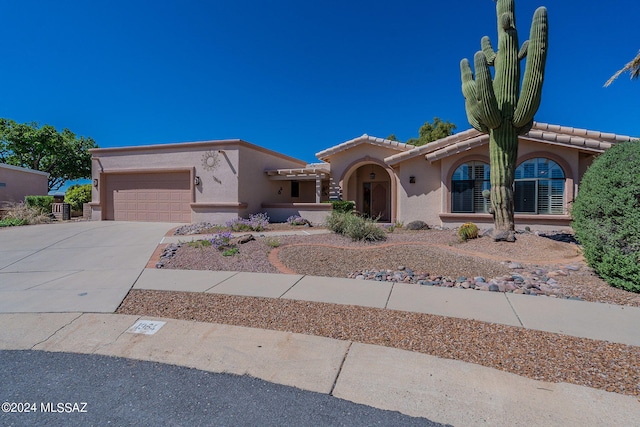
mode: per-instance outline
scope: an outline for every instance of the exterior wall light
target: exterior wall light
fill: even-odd
[[[372,171],[369,175],[370,180],[374,180],[376,176],[377,175],[373,172]]]
[[[93,178],[93,186],[96,188],[98,188],[98,185],[99,181],[96,177],[94,180]]]
[[[194,181],[194,185],[198,186],[199,184],[200,186],[201,180],[199,176],[195,176]]]
[[[416,180],[415,176],[410,176],[409,179],[409,183],[414,184],[415,184]]]

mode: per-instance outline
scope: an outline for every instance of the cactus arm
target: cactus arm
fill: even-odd
[[[532,120],[525,124],[524,126],[516,128],[516,131],[518,135],[523,135],[529,132],[533,126],[534,122],[533,118]]]
[[[527,55],[528,51],[529,42],[528,40],[523,43],[519,52],[518,53],[518,59],[520,60],[524,59]]]
[[[476,72],[476,91],[477,99],[480,105],[480,120],[487,128],[494,129],[499,127],[502,121],[502,116],[498,104],[492,83],[491,74],[487,60],[483,52],[479,51],[474,55],[474,64]]]
[[[485,36],[481,39],[481,45],[482,51],[485,55],[487,60],[487,63],[491,66],[493,66],[497,55],[493,48],[489,37]]]
[[[461,61],[460,65],[462,81],[462,90],[465,101],[465,107],[467,118],[472,127],[481,132],[488,133],[488,128],[481,123],[480,118],[480,111],[476,93],[476,86],[470,66],[469,62],[466,58]]]
[[[547,11],[545,7],[540,7],[535,12],[531,29],[531,33],[527,61],[521,94],[514,114],[513,125],[517,128],[522,127],[532,120],[540,104],[544,73],[548,47],[548,28]]]

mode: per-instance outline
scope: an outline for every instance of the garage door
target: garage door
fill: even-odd
[[[106,208],[105,219],[120,221],[180,222],[191,223],[191,204],[190,173],[186,172],[123,174],[108,175],[106,181]]]

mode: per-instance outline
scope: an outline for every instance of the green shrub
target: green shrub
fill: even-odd
[[[25,203],[27,207],[39,209],[43,214],[48,214],[52,212],[52,205],[54,201],[54,197],[49,195],[45,196],[25,196]]]
[[[479,233],[478,226],[473,223],[466,223],[462,224],[458,230],[458,234],[462,241],[466,241],[470,239],[474,239],[478,237]]]
[[[332,211],[330,215],[326,218],[325,223],[326,227],[335,233],[340,234],[345,234],[345,222],[353,215],[342,212],[336,211]]]
[[[1,220],[0,221],[0,227],[4,227],[17,226],[25,225],[27,224],[27,220],[26,219],[18,218],[5,218]]]
[[[272,237],[265,237],[264,240],[265,244],[270,247],[272,248],[276,248],[280,246],[282,244],[281,243],[278,238]]]
[[[188,247],[198,248],[202,249],[203,248],[212,246],[212,242],[208,240],[205,240],[201,239],[199,240],[195,240],[187,242]]]
[[[226,257],[230,256],[234,256],[238,254],[239,253],[239,249],[234,247],[235,248],[230,248],[223,251],[222,254],[222,255]]]
[[[85,185],[76,184],[69,187],[65,194],[64,202],[70,204],[72,211],[82,211],[84,203],[88,203],[91,202],[92,196],[92,184],[83,184]]]
[[[572,225],[577,239],[581,244],[587,263],[610,285],[634,292],[640,292],[640,140],[617,144],[595,159],[584,175],[580,184],[579,192],[572,207]]]
[[[336,233],[345,235],[349,237],[353,240],[377,241],[386,240],[386,232],[379,226],[375,220],[360,217],[350,212],[341,212],[333,211],[326,221],[326,226],[331,230]]]
[[[337,212],[344,213],[353,211],[355,208],[355,202],[351,201],[339,200],[331,200],[333,201],[328,202],[332,204],[332,211]]]

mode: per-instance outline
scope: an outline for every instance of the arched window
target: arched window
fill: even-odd
[[[564,206],[565,174],[561,167],[555,162],[546,158],[535,158],[524,161],[516,168],[515,175],[515,213],[543,214],[564,214]]]
[[[482,191],[490,189],[490,168],[489,164],[478,161],[472,161],[460,165],[455,171],[452,177],[452,212],[484,213],[489,211],[490,202],[482,196]]]

